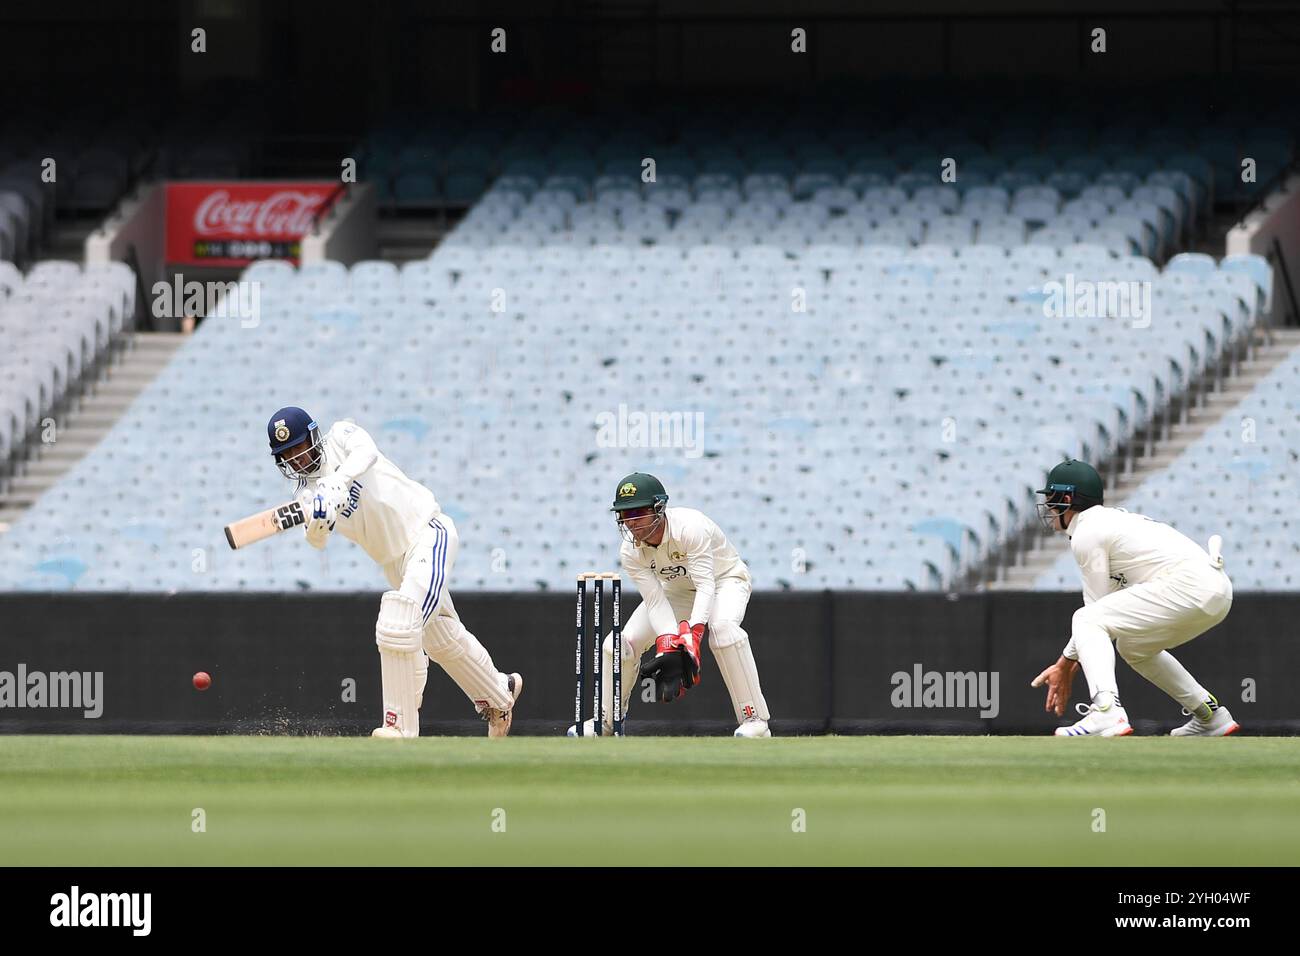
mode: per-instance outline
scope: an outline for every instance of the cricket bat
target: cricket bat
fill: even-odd
[[[228,543],[232,549],[239,549],[284,531],[305,524],[306,517],[301,504],[295,500],[241,519],[226,526],[224,530]]]

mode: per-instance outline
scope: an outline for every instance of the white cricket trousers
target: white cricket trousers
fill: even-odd
[[[1169,652],[1209,630],[1223,620],[1230,610],[1233,594],[1231,582],[1223,570],[1205,562],[1184,561],[1158,577],[1109,594],[1074,612],[1071,642],[1077,652],[1093,696],[1104,690],[1117,693],[1114,676],[1114,656],[1116,652],[1137,672],[1170,695],[1189,711],[1201,705],[1209,694]]]
[[[430,520],[406,554],[382,568],[390,586],[417,602],[422,609],[425,621],[422,642],[427,657],[440,665],[466,694],[480,712],[487,707],[507,710],[512,704],[506,676],[497,670],[488,651],[460,620],[448,589],[448,584],[458,552],[459,542],[457,530],[451,517],[440,513]],[[416,681],[422,695],[425,674]]]

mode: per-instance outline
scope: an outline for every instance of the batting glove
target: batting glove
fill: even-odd
[[[305,533],[308,541],[313,547],[323,548],[329,533],[334,530],[336,518],[336,510],[333,504],[321,494],[317,493],[310,499],[309,506],[310,519],[306,522]]]
[[[348,486],[341,479],[333,477],[326,477],[317,482],[313,493],[320,497],[336,511],[342,507],[348,498]]]

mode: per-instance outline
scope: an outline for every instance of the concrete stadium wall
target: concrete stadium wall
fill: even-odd
[[[58,595],[0,594],[0,733],[149,733],[366,734],[380,714],[379,666],[372,636],[378,595]],[[966,596],[824,592],[755,594],[746,620],[777,733],[1046,733],[1059,722],[1042,711],[1043,694],[1028,683],[1061,650],[1078,597],[1056,593],[997,593]],[[1240,594],[1225,624],[1177,651],[1178,657],[1255,733],[1300,733],[1300,703],[1287,682],[1300,665],[1300,646],[1289,637],[1300,611],[1300,594]],[[525,674],[527,687],[517,714],[516,733],[559,734],[572,720],[574,639],[571,595],[463,594],[455,599],[463,620],[487,644],[499,666]],[[682,700],[666,705],[644,703],[634,692],[629,733],[728,733],[734,725],[729,700],[711,655],[706,654],[703,683]],[[84,707],[17,707],[14,692],[20,665],[26,673],[102,672],[102,692]],[[424,734],[484,733],[466,700],[441,670],[431,666],[423,716]],[[1178,707],[1119,661],[1120,693],[1139,733],[1162,733],[1183,720]],[[927,706],[919,686],[911,686],[918,669],[924,686],[928,672],[968,672],[984,677],[985,702],[948,700],[949,706]],[[214,686],[203,694],[192,689],[191,676],[202,669],[212,674]],[[346,682],[355,681],[355,695],[345,700]],[[627,616],[638,602],[632,597],[623,604]],[[1080,679],[1073,700],[1087,697]],[[84,716],[88,706],[102,711],[98,717]]]
[[[1276,326],[1283,325],[1294,304],[1289,298],[1288,285],[1300,295],[1300,175],[1292,175],[1281,187],[1266,198],[1262,206],[1228,232],[1225,241],[1225,254],[1230,255],[1253,253],[1270,259],[1274,270],[1271,302],[1266,303],[1270,324]],[[1274,258],[1274,240],[1280,245],[1285,263]],[[1288,275],[1284,275],[1284,264]]]
[[[377,209],[376,189],[372,184],[364,183],[353,186],[338,200],[323,219],[317,231],[304,236],[301,243],[301,264],[306,265],[331,260],[350,265],[362,260],[375,258],[378,254]]]
[[[125,200],[101,226],[86,238],[84,255],[87,265],[116,261],[129,262],[129,251],[134,249],[141,282],[145,291],[152,290],[154,283],[162,279],[166,271],[164,259],[166,217],[165,186],[155,183],[142,186],[135,195]],[[178,318],[161,323],[150,316],[145,327],[167,326],[164,331],[173,331],[180,326]],[[136,315],[149,315],[149,302],[139,302]]]

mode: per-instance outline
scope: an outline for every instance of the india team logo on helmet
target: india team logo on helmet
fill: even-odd
[[[315,420],[304,410],[295,406],[286,406],[275,411],[267,422],[267,432],[270,449],[281,472],[288,478],[295,480],[313,476],[319,472],[323,458],[322,446],[324,437]],[[308,444],[306,451],[297,447],[304,443]],[[293,455],[285,457],[293,449]]]

